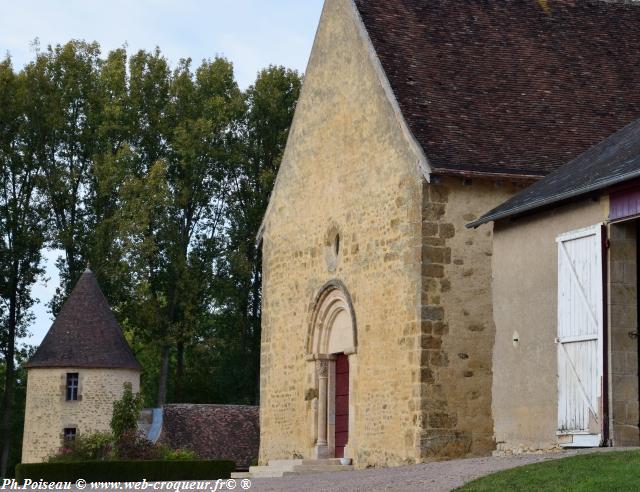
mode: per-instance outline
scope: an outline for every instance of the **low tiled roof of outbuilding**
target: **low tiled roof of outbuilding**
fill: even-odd
[[[163,407],[162,429],[160,441],[174,448],[191,449],[201,458],[214,459],[226,459],[234,461],[237,469],[248,469],[251,464],[258,456],[260,434],[259,429],[259,407],[243,405],[187,404],[170,404]]]
[[[142,370],[122,332],[121,328],[109,306],[108,302],[101,290],[93,273],[88,268],[81,276],[36,352],[26,365],[27,368],[46,367],[95,368],[116,368]]]
[[[488,222],[506,218],[528,212],[572,198],[603,189],[635,178],[640,177],[640,118],[617,132],[556,171],[525,189],[467,226],[475,227]]]
[[[640,116],[640,2],[593,0],[354,0],[409,128],[424,150],[434,172],[449,173],[544,176],[580,154],[607,136]]]

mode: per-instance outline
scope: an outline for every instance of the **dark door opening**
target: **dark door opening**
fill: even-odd
[[[336,358],[336,379],[335,386],[336,390],[335,399],[335,457],[340,458],[344,457],[344,449],[348,441],[349,423],[349,362],[348,357],[344,354],[339,354]]]
[[[639,397],[638,406],[639,416],[640,414],[640,335],[639,337],[640,331],[640,220],[636,220],[636,225],[636,326],[635,337],[637,342],[638,364],[638,393]],[[640,420],[637,424],[640,429]]]

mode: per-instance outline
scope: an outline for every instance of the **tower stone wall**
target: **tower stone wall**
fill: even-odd
[[[77,435],[93,432],[109,432],[110,423],[114,401],[120,399],[123,393],[125,383],[131,383],[133,393],[139,392],[140,382],[140,374],[138,370],[124,369],[45,368],[30,368],[28,372],[22,463],[42,462],[58,451],[63,442],[63,432],[65,428],[76,428]],[[78,401],[66,401],[66,374],[75,372],[79,373]]]

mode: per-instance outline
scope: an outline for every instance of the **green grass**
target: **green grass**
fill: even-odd
[[[640,451],[623,451],[587,454],[524,466],[500,472],[475,480],[456,490],[462,492],[497,491],[501,492],[514,491],[607,491],[629,491],[640,490]]]

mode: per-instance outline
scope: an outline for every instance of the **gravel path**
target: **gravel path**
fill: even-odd
[[[471,480],[497,471],[578,454],[619,450],[621,448],[599,448],[601,449],[575,450],[548,454],[520,455],[505,457],[485,457],[436,462],[389,468],[368,469],[348,472],[324,473],[279,478],[261,479],[252,479],[251,491],[258,492],[323,492],[381,491],[418,492],[443,492],[452,490]],[[237,490],[242,490],[238,484]]]

